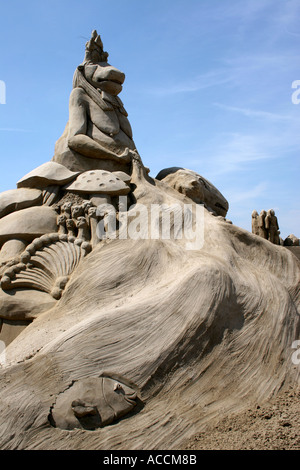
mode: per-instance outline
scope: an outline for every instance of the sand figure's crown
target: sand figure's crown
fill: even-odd
[[[102,62],[106,62],[109,54],[108,53],[103,51],[103,44],[101,38],[98,34],[96,30],[95,29],[92,33],[91,38],[86,44],[85,50],[85,54],[84,63],[88,62],[97,63]]]

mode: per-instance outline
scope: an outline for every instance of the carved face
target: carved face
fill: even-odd
[[[87,227],[88,225],[86,218],[83,216],[81,216],[77,218],[76,226],[79,228]]]
[[[71,212],[72,203],[71,202],[67,202],[63,204],[61,208],[62,212],[65,212],[70,214]]]
[[[72,429],[76,428],[93,429],[107,425],[120,418],[133,409],[136,405],[137,393],[125,379],[116,379],[106,376],[97,378],[93,377],[77,381],[63,393],[59,394],[56,402],[53,408],[52,415],[53,420],[56,426],[62,429]]]
[[[80,216],[82,216],[84,211],[82,206],[78,205],[74,205],[73,207],[72,205],[72,218],[78,219],[77,218]]]
[[[125,79],[125,75],[121,71],[110,65],[106,62],[102,62],[98,64],[86,64],[84,68],[84,73],[87,80],[90,84],[96,88],[111,94],[115,96],[119,94],[122,90],[122,85]]]
[[[75,226],[75,221],[74,223],[73,219],[67,219],[66,222],[66,227],[69,229],[73,229]]]
[[[61,214],[63,215],[59,215],[57,219],[57,223],[58,225],[62,225],[65,224],[65,223],[67,219],[65,214]]]
[[[88,201],[84,201],[82,204],[83,208],[85,213],[88,213],[89,209],[93,206],[92,205],[91,201],[87,200]]]

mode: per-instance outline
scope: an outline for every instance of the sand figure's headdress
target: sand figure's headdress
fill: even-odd
[[[89,62],[93,63],[106,62],[109,54],[108,53],[103,51],[103,44],[101,38],[98,34],[96,30],[95,29],[92,33],[91,39],[86,43],[85,54],[84,63]]]
[[[99,107],[105,111],[109,111],[113,109],[111,103],[107,103],[102,97],[98,90],[92,85],[88,81],[85,76],[84,69],[85,71],[85,65],[91,65],[95,64],[95,70],[98,63],[102,62],[106,62],[109,54],[103,51],[103,44],[101,39],[96,30],[95,29],[92,33],[91,39],[86,43],[85,52],[85,57],[83,63],[78,66],[75,71],[73,78],[73,88],[81,87],[87,94]],[[122,112],[127,114],[122,105]]]

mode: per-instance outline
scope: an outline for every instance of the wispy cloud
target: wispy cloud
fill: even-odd
[[[274,153],[270,150],[270,146],[266,143],[265,138],[257,135],[249,135],[238,133],[233,133],[231,134],[223,134],[223,142],[218,144],[215,148],[211,156],[210,162],[214,162],[214,174],[215,176],[247,169],[250,163],[274,158]]]
[[[244,190],[240,188],[239,189],[235,188],[234,190],[230,189],[227,190],[226,193],[229,198],[231,204],[233,204],[245,201],[254,200],[261,197],[267,191],[268,187],[268,183],[266,181],[262,182],[261,182],[255,186],[250,188],[246,190]]]
[[[214,87],[220,85],[231,82],[234,78],[225,70],[217,70],[206,73],[180,83],[169,84],[168,86],[164,87],[159,87],[150,89],[149,92],[156,95],[171,95],[175,94],[184,93],[196,92],[210,87]]]
[[[284,115],[260,110],[230,106],[219,103],[214,103],[214,106],[216,106],[222,109],[232,112],[236,112],[241,114],[247,117],[252,117],[262,119],[268,119],[278,121],[289,121],[293,119],[293,117],[288,115]]]
[[[212,141],[206,142],[205,146],[198,148],[184,156],[185,166],[190,167],[196,171],[199,171],[199,163],[201,160],[201,168],[202,174],[215,184],[224,180],[224,175],[230,176],[235,175],[239,179],[239,175],[255,168],[259,171],[268,164],[270,169],[270,162],[276,160],[284,159],[291,153],[299,149],[299,139],[295,139],[293,134],[294,128],[278,130],[276,131],[272,128],[266,130],[264,126],[261,131],[253,134],[240,132],[230,133],[221,133]]]

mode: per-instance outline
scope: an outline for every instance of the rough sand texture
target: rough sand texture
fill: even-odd
[[[220,419],[218,423],[209,426],[201,433],[192,438],[183,449],[194,450],[300,450],[300,417],[299,413],[300,405],[300,390],[289,389],[266,404],[261,405],[257,404],[253,407],[239,413]]]
[[[177,449],[198,433],[203,431],[220,416],[230,416],[234,413],[243,412],[256,403],[265,403],[285,387],[298,383],[300,367],[292,363],[292,342],[299,338],[300,266],[294,255],[284,247],[276,246],[250,233],[204,212],[204,247],[197,251],[186,250],[186,240],[116,240],[100,245],[87,256],[73,274],[62,298],[51,311],[43,313],[7,347],[7,365],[0,374],[0,448],[6,449]],[[105,371],[123,375],[138,386],[144,407],[117,423],[94,431],[79,430],[65,431],[51,426],[48,417],[57,395],[68,388],[73,380],[98,375]],[[136,187],[134,196],[142,204],[178,202],[192,202],[160,182],[149,181],[142,167],[136,163],[132,180]]]

